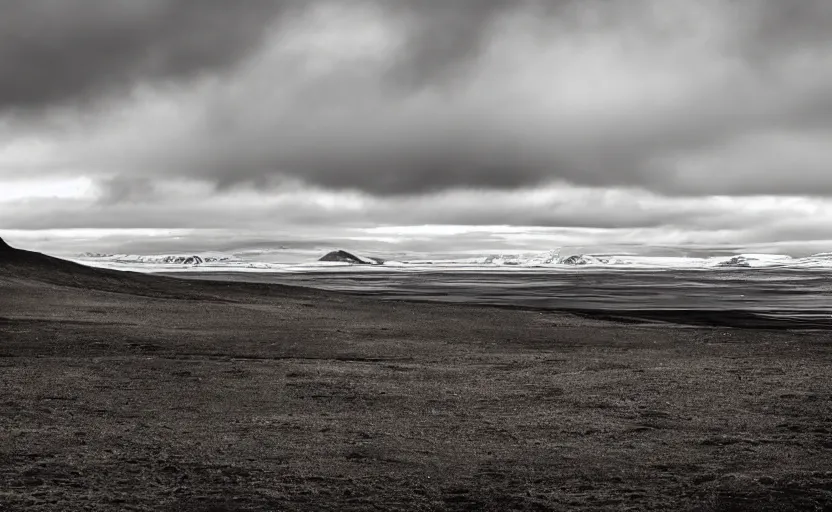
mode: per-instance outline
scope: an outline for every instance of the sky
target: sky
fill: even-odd
[[[832,30],[832,1],[816,0],[332,0],[8,0],[0,17],[0,236],[17,245],[59,254],[85,251],[147,253],[293,247],[316,249],[335,246],[371,252],[547,250],[563,247],[686,254],[720,251],[804,254],[832,251]]]

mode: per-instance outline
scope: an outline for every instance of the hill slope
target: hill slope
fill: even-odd
[[[230,301],[237,299],[248,300],[257,296],[282,296],[302,294],[306,296],[321,296],[321,292],[304,288],[273,284],[262,284],[187,280],[125,271],[89,267],[36,252],[13,248],[0,238],[0,284],[13,282],[18,285],[35,283],[152,297]]]

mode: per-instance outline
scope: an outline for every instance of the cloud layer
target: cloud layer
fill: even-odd
[[[162,80],[183,80],[200,73],[211,73],[244,59],[255,47],[274,18],[287,7],[287,2],[268,0],[243,0],[230,3],[222,0],[65,0],[13,0],[4,6],[0,29],[0,109],[27,109],[78,101],[90,102],[106,94],[122,93],[139,82]]]
[[[0,134],[0,182],[57,182],[83,176],[92,183],[89,195],[51,204],[45,216],[36,201],[0,200],[0,210],[15,228],[76,227],[134,227],[193,226],[260,225],[269,211],[256,202],[285,197],[330,198],[339,207],[303,207],[279,213],[284,222],[305,225],[339,224],[345,214],[351,225],[412,224],[516,225],[681,231],[735,229],[738,217],[751,224],[782,215],[796,219],[792,201],[827,209],[832,185],[832,4],[824,0],[766,1],[601,0],[307,1],[286,0],[196,1],[13,0],[0,21]],[[573,191],[573,201],[532,202],[535,191]],[[714,214],[727,199],[758,214]],[[769,237],[788,237],[787,232],[825,234],[793,223]],[[239,216],[225,213],[236,196]],[[597,198],[618,196],[612,207]],[[248,194],[258,197],[254,204],[240,198]],[[643,208],[644,200],[663,208]]]

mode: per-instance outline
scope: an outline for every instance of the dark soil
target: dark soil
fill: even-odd
[[[545,312],[389,302],[277,286],[187,281],[89,269],[39,255],[0,248],[0,510],[151,510],[174,511],[359,510],[600,510],[809,511],[832,510],[832,336],[825,331],[751,330],[623,324]]]

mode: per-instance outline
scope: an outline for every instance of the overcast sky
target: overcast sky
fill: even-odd
[[[832,1],[825,0],[233,0],[5,0],[0,17],[0,234],[15,243],[57,253],[80,250],[145,252],[236,249],[275,244],[355,246],[366,250],[553,249],[563,245],[584,247],[643,246],[804,253],[832,251]]]

